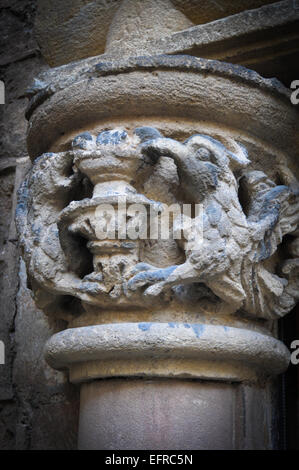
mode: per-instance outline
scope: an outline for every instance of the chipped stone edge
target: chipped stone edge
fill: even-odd
[[[245,329],[218,325],[181,323],[147,323],[119,323],[67,329],[51,337],[45,345],[45,357],[50,366],[60,370],[69,369],[71,382],[80,382],[97,378],[128,376],[182,378],[241,381],[257,381],[264,377],[280,374],[289,366],[290,352],[283,343],[273,337]]]
[[[82,61],[80,63],[68,64],[67,68],[64,66],[54,69],[58,75],[58,79],[55,84],[55,79],[50,83],[46,83],[46,77],[42,77],[45,82],[45,86],[42,90],[37,86],[35,95],[33,87],[28,94],[31,98],[25,113],[26,119],[29,120],[36,109],[55,93],[61,91],[74,84],[80,81],[104,76],[124,74],[136,71],[147,71],[160,70],[173,72],[178,71],[189,73],[213,74],[219,77],[233,79],[239,82],[255,87],[259,87],[263,90],[272,94],[283,100],[290,101],[291,92],[280,81],[275,78],[268,79],[264,78],[254,71],[242,66],[216,60],[204,59],[186,55],[163,55],[130,57],[126,59],[114,61],[101,61],[87,64]],[[82,63],[82,68],[76,71],[76,67]],[[70,78],[71,73],[74,68],[74,76]],[[53,70],[49,76],[52,76]]]

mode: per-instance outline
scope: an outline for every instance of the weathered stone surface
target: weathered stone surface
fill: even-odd
[[[220,60],[246,66],[257,71],[265,76],[275,76],[288,85],[296,76],[296,53],[298,54],[298,43],[299,2],[281,1],[252,10],[247,11],[206,24],[191,28],[151,42],[151,53],[189,54],[194,56]]]
[[[236,393],[236,388],[226,384],[216,384],[195,382],[186,380],[179,381],[174,379],[170,381],[148,380],[121,380],[97,381],[82,386],[80,410],[80,420],[79,449],[131,449],[135,450],[146,449],[166,449],[170,450],[189,449],[234,449],[234,416],[233,412]]]
[[[39,58],[29,58],[29,59],[11,64],[2,69],[1,77],[5,84],[6,104],[0,108],[1,117],[0,130],[1,134],[0,151],[0,162],[11,160],[12,163],[17,158],[22,158],[27,156],[26,143],[26,139],[27,123],[24,115],[27,105],[27,99],[25,96],[25,91],[30,85],[34,76],[42,70],[46,68]]]
[[[102,54],[102,60],[128,55],[161,54],[191,54],[198,57],[222,60],[247,66],[269,77],[276,76],[288,86],[298,72],[296,54],[298,54],[298,1],[286,0],[278,2],[267,1],[235,2],[220,1],[214,2],[189,2],[178,0],[169,5],[169,0],[154,2],[157,13],[157,20],[148,20],[154,12],[145,10],[150,6],[150,0],[133,1],[130,14],[128,2],[83,2],[72,2],[72,6],[65,10],[60,2],[54,9],[54,1],[43,0],[40,5],[40,15],[38,15],[38,36],[45,56],[51,65],[58,65],[93,55]],[[92,30],[90,35],[81,34],[83,17],[85,28]],[[55,19],[55,36],[49,25]],[[103,22],[103,28],[96,28],[95,23]],[[74,26],[80,34],[73,38]],[[72,38],[72,48],[66,46]],[[136,4],[142,10],[138,13],[135,8]],[[188,20],[197,26],[189,27]],[[161,3],[161,13],[157,11]],[[174,32],[169,35],[169,28]],[[105,39],[107,35],[107,40],[105,49]],[[161,32],[158,25],[162,26]],[[175,17],[170,20],[171,15]]]
[[[0,21],[1,27],[0,50],[0,65],[2,66],[6,65],[35,56],[37,52],[37,45],[32,35],[33,20],[36,6],[35,1],[10,1],[4,0],[1,3]]]
[[[173,71],[192,72],[200,74],[212,73],[220,77],[227,78],[231,77],[234,80],[248,84],[252,84],[273,94],[280,94],[289,97],[291,92],[275,78],[270,79],[266,79],[252,70],[242,67],[219,61],[202,59],[187,55],[176,55],[172,56],[162,55],[148,55],[109,61],[100,57],[89,58],[83,61],[72,63],[66,66],[47,70],[39,75],[39,79],[35,80],[27,92],[28,97],[34,101],[29,104],[27,114],[29,119],[36,108],[40,106],[57,92],[66,89],[80,81],[105,76],[111,76],[138,71],[168,70]]]
[[[27,265],[37,302],[44,309],[58,313],[61,307],[63,318],[71,320],[73,314],[63,307],[63,296],[73,296],[81,301],[83,309],[91,306],[109,309],[126,308],[155,310],[165,306],[171,311],[184,310],[184,304],[193,309],[192,303],[194,283],[202,283],[215,297],[205,303],[210,312],[220,311],[224,314],[231,314],[241,310],[247,314],[266,319],[284,316],[297,302],[297,268],[298,258],[278,259],[271,269],[271,261],[286,234],[295,236],[299,217],[296,180],[289,186],[275,184],[263,171],[246,171],[250,162],[246,149],[231,139],[230,144],[233,151],[229,151],[222,143],[208,136],[197,134],[183,143],[163,136],[154,128],[147,139],[141,141],[135,130],[131,137],[124,130],[106,131],[98,135],[97,139],[89,133],[80,134],[73,140],[73,151],[56,154],[48,154],[37,159],[30,176],[23,186],[18,209],[18,224]],[[125,204],[141,204],[145,207],[156,206],[163,216],[165,200],[149,199],[144,195],[144,183],[152,174],[160,157],[167,157],[175,162],[180,184],[180,194],[172,194],[177,203],[201,204],[203,213],[202,240],[195,230],[195,223],[200,223],[199,218],[193,220],[191,233],[180,244],[187,261],[161,267],[159,257],[150,266],[146,259],[146,246],[142,240],[132,242],[127,232],[123,240],[99,239],[97,212],[103,204],[111,204],[117,211],[120,196],[125,198]],[[68,195],[79,189],[84,176],[89,178],[94,188],[92,198],[81,196],[67,206]],[[181,297],[181,292],[186,286],[190,287],[190,300]],[[88,251],[93,255],[93,268],[89,268],[86,263]],[[74,237],[79,236],[88,241],[85,249]],[[64,176],[73,164],[76,171],[68,178]],[[242,207],[238,194],[242,189],[243,195]],[[201,297],[206,300],[206,291]],[[283,275],[278,276],[278,268]]]
[[[43,55],[51,66],[56,66],[94,55],[98,55],[104,52],[106,38],[109,26],[120,2],[117,0],[103,0],[99,1],[73,0],[62,1],[48,0],[41,0],[38,5],[38,12],[35,27],[36,36]]]
[[[294,130],[298,124],[298,109],[290,104],[289,91],[276,81],[262,79],[259,75],[246,69],[228,64],[185,56],[160,56],[139,58],[121,62],[120,67],[110,64],[90,67],[89,63],[80,65],[80,73],[76,70],[74,79],[67,83],[63,79],[65,71],[62,71],[62,89],[46,99],[35,111],[30,119],[30,128],[28,136],[28,148],[31,156],[37,156],[44,152],[64,150],[70,147],[72,139],[82,130],[94,130],[98,132],[108,127],[113,128],[113,120],[118,119],[118,125],[127,127],[125,116],[130,114],[130,129],[144,124],[156,127],[169,137],[181,136],[185,138],[196,133],[207,133],[213,136],[223,133],[225,128],[230,127],[230,135],[245,144],[250,154],[252,150],[263,163],[271,160],[278,150],[281,163],[286,158],[293,161],[288,162],[295,174],[298,170],[291,157],[297,147],[298,135]],[[264,141],[257,152],[257,142],[252,142],[257,136]],[[221,107],[217,96],[219,89],[223,98]],[[55,81],[50,80],[49,84],[55,85]],[[176,124],[179,119],[181,128]],[[282,122],[281,115],[286,116]],[[67,91],[70,85],[72,92]],[[185,124],[187,129],[183,131]]]
[[[180,322],[124,323],[109,324],[79,328],[70,328],[53,336],[46,345],[46,357],[49,364],[58,369],[70,368],[70,380],[76,383],[103,377],[147,377],[192,378],[207,380],[225,380],[231,382],[264,380],[269,376],[278,374],[286,368],[289,362],[289,353],[286,347],[277,340],[254,331],[220,325],[185,323]]]
[[[2,6],[0,20],[0,27],[2,32],[1,39],[2,43],[0,61],[1,68],[0,77],[4,82],[5,86],[5,105],[0,107],[0,114],[1,118],[0,129],[1,134],[0,151],[0,161],[11,159],[12,163],[15,158],[27,156],[26,147],[26,121],[24,117],[24,110],[26,109],[27,99],[24,93],[32,81],[35,75],[45,68],[42,60],[38,55],[38,47],[33,37],[32,32],[33,22],[35,10],[35,2],[25,1],[15,1],[11,2],[2,2]]]
[[[271,404],[269,389],[239,385],[181,380],[112,379],[108,381],[98,380],[82,386],[80,417],[79,449],[103,449],[108,450],[121,449],[165,449],[174,450],[207,449],[213,450],[228,449],[242,450],[259,449],[272,449],[273,431],[270,408],[265,403]]]
[[[192,377],[201,379],[255,381],[275,373],[267,364],[281,364],[281,372],[288,362],[288,355],[283,352],[277,358],[278,344],[268,345],[271,323],[259,323],[256,319],[270,320],[286,314],[297,302],[296,256],[288,260],[278,248],[286,235],[297,236],[298,206],[294,159],[294,148],[297,111],[290,103],[288,91],[277,81],[264,79],[254,72],[228,64],[185,56],[155,56],[96,63],[94,58],[41,76],[42,87],[36,87],[28,113],[30,124],[28,143],[33,159],[43,152],[48,152],[36,158],[31,174],[20,193],[19,222],[27,267],[38,304],[50,315],[66,319],[69,328],[48,342],[48,359],[54,367],[69,368],[73,382],[108,376],[133,376]],[[159,239],[154,252],[150,243],[131,243],[127,253],[118,241],[108,239],[102,242],[97,234],[97,211],[102,203],[115,204],[118,196],[126,196],[129,203],[151,204],[150,199],[162,206],[170,202],[201,204],[203,209],[203,240],[201,244],[192,231],[177,246],[183,254],[183,260],[173,248],[174,239],[161,244]],[[230,327],[243,346],[226,355],[235,341],[222,332]],[[199,333],[195,344],[184,335],[193,331]],[[215,342],[217,328],[218,324],[224,344]],[[82,182],[87,177],[91,184],[88,195]],[[263,352],[255,342],[261,332]],[[159,346],[162,337],[167,348],[161,352]],[[122,329],[122,339],[116,342],[118,328]],[[214,355],[221,350],[221,366]],[[87,267],[88,252],[92,254],[92,263]],[[205,328],[211,332],[206,339],[202,332]],[[106,332],[105,326],[91,326],[112,323]],[[149,340],[156,327],[159,332]],[[216,97],[221,94],[221,107]],[[257,354],[256,362],[249,354]],[[282,112],[287,118],[281,123]]]
[[[299,5],[295,2],[287,0],[263,6],[208,23],[188,28],[174,28],[175,33],[161,32],[156,36],[156,26],[147,39],[147,32],[133,29],[125,43],[120,43],[117,39],[121,27],[115,28],[113,21],[110,28],[104,57],[118,57],[151,54],[185,54],[219,60],[246,66],[263,73],[267,76],[267,62],[279,59],[284,62],[280,66],[275,65],[275,76],[285,78],[287,74],[284,70],[286,60],[290,78],[294,77],[294,65],[292,65],[292,55],[298,51],[298,43]],[[132,15],[123,17],[120,24],[133,23]],[[127,28],[130,32],[133,28]]]
[[[174,8],[173,3],[169,0],[157,0],[153,2],[150,0],[124,0],[121,4],[112,20],[108,33],[106,43],[105,52],[116,57],[140,55],[155,38],[162,38],[168,35],[172,32],[186,29],[193,24],[180,12]]]
[[[51,66],[61,65],[80,59],[104,53],[107,35],[109,47],[109,34],[118,34],[123,31],[122,39],[119,45],[122,50],[125,38],[147,30],[146,24],[151,16],[146,11],[148,0],[131,1],[132,11],[129,10],[128,0],[123,1],[111,0],[90,1],[77,0],[58,2],[54,0],[41,0],[39,4],[35,29],[36,33],[43,55]],[[157,19],[150,24],[150,34],[156,38],[159,34],[159,22],[164,23],[166,27],[163,32],[168,30],[177,31],[184,29],[193,24],[202,24],[249,9],[256,8],[266,3],[272,3],[272,0],[230,1],[224,0],[199,2],[195,0],[159,0],[155,8],[160,9]],[[120,24],[120,29],[113,25],[114,14],[119,14],[119,9],[126,9],[125,15]],[[141,7],[141,14],[136,15],[135,5]],[[126,31],[125,28],[128,20],[128,27]],[[142,34],[139,39],[143,41]],[[109,29],[112,22],[112,30]],[[117,52],[116,47],[112,51]],[[141,44],[137,45],[140,49]]]
[[[265,4],[273,2],[270,0],[254,0],[250,1],[246,0],[210,0],[197,2],[199,0],[172,0],[172,3],[196,24],[201,24],[210,22],[220,18],[227,17],[229,16],[245,10],[249,10],[260,7]]]
[[[1,1],[0,27],[1,31],[1,78],[5,84],[5,105],[0,106],[1,119],[0,128],[1,139],[0,146],[0,206],[1,210],[0,235],[0,288],[1,292],[0,313],[0,339],[5,345],[5,365],[0,365],[0,449],[59,448],[76,448],[78,395],[70,386],[56,383],[55,376],[49,367],[45,378],[46,362],[41,362],[44,343],[52,331],[42,313],[38,312],[26,285],[26,277],[21,275],[22,287],[18,295],[19,283],[19,261],[20,255],[14,223],[16,196],[17,191],[31,165],[26,148],[26,129],[27,125],[24,113],[27,103],[25,92],[36,75],[47,68],[39,54],[37,45],[32,34],[33,19],[36,1]],[[46,432],[41,437],[41,428]],[[43,413],[43,407],[48,409]],[[38,318],[37,324],[33,321]],[[41,368],[36,367],[41,363]]]
[[[1,397],[0,404],[0,418],[1,422],[0,431],[0,450],[11,450],[15,449],[16,415],[16,407],[14,401],[9,398],[6,400]]]
[[[62,326],[54,320],[50,326],[42,312],[37,310],[32,298],[31,292],[27,287],[27,277],[24,263],[21,259],[19,277],[20,284],[17,295],[17,310],[15,324],[14,346],[16,353],[13,371],[13,380],[15,387],[15,392],[19,402],[17,423],[16,444],[18,449],[26,448],[35,449],[75,449],[77,442],[76,432],[78,420],[78,392],[69,383],[65,374],[53,371],[45,362],[43,356],[44,344],[53,333],[60,330]]]
[[[14,185],[14,164],[4,169],[0,174],[0,209],[2,216],[0,224],[0,245],[3,251],[2,252],[1,260],[3,263],[3,258],[4,244],[7,243],[7,234],[9,230],[10,223],[10,219],[12,204],[12,197]]]

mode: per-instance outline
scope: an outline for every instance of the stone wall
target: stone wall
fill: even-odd
[[[0,449],[71,449],[76,447],[78,400],[77,390],[67,382],[67,377],[62,373],[55,372],[43,361],[43,349],[46,339],[59,329],[59,325],[50,324],[44,314],[37,310],[27,285],[26,275],[18,247],[14,218],[17,189],[30,165],[26,149],[26,133],[27,123],[24,116],[27,102],[24,92],[37,74],[48,68],[41,56],[33,34],[33,23],[37,1],[20,0],[12,1],[1,1],[0,25],[1,35],[0,39],[1,51],[0,57],[1,77],[6,87],[6,104],[0,107],[1,116],[0,171],[0,289],[1,293],[0,310],[0,339],[5,343],[6,361],[5,365],[1,365],[0,384]]]

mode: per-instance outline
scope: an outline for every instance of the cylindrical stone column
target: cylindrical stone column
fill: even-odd
[[[281,372],[288,365],[289,351],[277,340],[253,331],[224,326],[171,323],[122,323],[65,330],[52,337],[46,345],[46,360],[56,368],[69,368],[71,382],[82,383],[81,388],[79,435],[79,449],[214,449],[271,448],[271,404],[269,400],[269,386],[266,382],[267,377]],[[255,400],[245,400],[246,393],[255,394]],[[245,416],[258,417],[256,423]],[[245,383],[251,384],[247,391]]]
[[[212,382],[183,379],[131,379],[97,380],[81,385],[79,433],[78,440],[78,449],[127,449],[148,450],[229,449],[236,448],[235,435],[238,417],[236,416],[237,386],[219,382]]]

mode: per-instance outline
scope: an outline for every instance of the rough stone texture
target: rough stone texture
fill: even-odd
[[[299,74],[297,57],[299,48],[298,43],[299,3],[287,0],[263,6],[254,10],[250,10],[209,23],[195,27],[152,41],[150,45],[152,51],[156,53],[187,54],[239,64],[253,69],[267,77],[277,77],[287,85]]]
[[[82,386],[81,397],[79,449],[103,449],[107,450],[120,449],[167,449],[171,450],[188,449],[214,450],[229,449],[271,449],[271,432],[274,431],[269,413],[262,405],[265,399],[271,400],[266,391],[257,387],[182,380],[125,380],[116,379],[107,381],[96,381]]]
[[[215,0],[207,0],[203,1],[193,0],[172,0],[172,3],[196,24],[201,24],[210,22],[220,18],[226,17],[245,10],[250,10],[272,2],[271,0]]]
[[[20,261],[19,286],[17,297],[17,311],[15,325],[14,345],[16,352],[13,371],[13,381],[18,404],[16,444],[17,449],[27,448],[32,449],[75,449],[77,442],[78,408],[79,402],[78,390],[68,384],[67,378],[64,374],[55,372],[45,362],[43,355],[45,342],[54,331],[59,331],[63,325],[53,322],[50,327],[47,319],[41,311],[37,310],[32,298],[31,292],[27,287],[27,277],[24,262]]]
[[[218,325],[175,322],[157,322],[121,323],[97,325],[80,328],[69,328],[53,336],[47,343],[45,350],[48,363],[58,369],[70,368],[70,381],[75,382],[83,382],[92,378],[128,376],[186,378],[186,377],[234,382],[245,381],[249,382],[264,381],[269,376],[278,374],[286,368],[289,362],[289,352],[283,344],[270,336],[261,334],[254,330]]]
[[[299,18],[299,3],[289,0],[285,0],[255,9],[249,10],[208,23],[188,28],[174,28],[177,32],[172,33],[166,30],[156,35],[156,23],[163,23],[160,18],[159,22],[155,21],[155,27],[153,31],[150,30],[151,22],[146,29],[146,21],[141,22],[140,31],[137,27],[133,32],[126,32],[127,37],[126,46],[118,40],[122,24],[126,24],[130,19],[130,15],[124,15],[115,27],[113,21],[109,30],[104,57],[118,57],[151,54],[186,54],[240,64],[255,70],[266,76],[276,76],[289,85],[298,70],[298,65],[292,63],[299,50],[298,32]],[[120,16],[121,8],[116,16]],[[269,71],[268,67],[269,62],[271,66]],[[164,18],[163,14],[158,17]]]
[[[116,57],[136,55],[145,48],[147,44],[152,42],[156,38],[162,38],[168,35],[172,32],[186,29],[193,24],[181,13],[175,8],[170,0],[158,0],[154,2],[150,0],[124,0],[114,16],[107,36],[105,52]]]
[[[299,4],[297,0],[284,0],[279,2],[265,1],[229,1],[223,0],[202,2],[181,0],[158,0],[153,12],[150,0],[126,0],[119,2],[109,0],[83,2],[79,0],[55,4],[53,0],[41,0],[36,30],[45,57],[52,66],[56,66],[93,55],[102,55],[102,60],[127,55],[162,54],[188,54],[240,64],[253,69],[269,77],[276,76],[288,86],[298,73],[298,20]],[[134,23],[134,27],[130,28],[130,21]]]
[[[177,450],[182,449],[234,449],[233,439],[234,433],[233,411],[235,395],[235,387],[224,384],[217,385],[187,381],[178,381],[112,380],[110,381],[97,381],[83,385],[81,390],[79,448],[84,449],[152,449],[156,450],[161,449]]]
[[[36,25],[37,38],[44,56],[51,66],[61,65],[90,56],[102,54],[105,49],[106,38],[113,18],[119,7],[126,7],[129,0],[102,0],[98,1],[90,0],[70,0],[59,2],[52,0],[40,0]],[[171,4],[177,8],[182,18],[184,14],[190,21],[180,22],[168,26],[174,31],[183,29],[192,24],[202,24],[249,9],[256,8],[266,3],[272,3],[272,0],[245,0],[230,1],[224,0],[198,2],[198,0],[160,0],[154,3],[164,3],[164,8],[161,12],[163,22],[171,23],[171,19],[165,13],[165,9],[171,8]],[[143,7],[149,0],[134,0],[129,2],[133,5],[137,3]],[[151,23],[152,35],[156,36],[156,24]],[[145,16],[145,24],[148,18]],[[135,22],[139,23],[138,17]]]
[[[11,449],[15,447],[16,441],[16,430],[18,407],[12,377],[12,370],[15,351],[14,346],[14,337],[16,314],[16,297],[18,286],[18,265],[19,253],[14,223],[14,216],[16,196],[16,190],[28,166],[28,160],[23,158],[27,155],[25,142],[26,122],[24,115],[26,101],[24,90],[31,82],[35,73],[41,70],[41,61],[36,55],[36,46],[32,37],[32,29],[34,2],[19,2],[2,2],[1,17],[1,78],[4,82],[6,87],[6,104],[0,107],[1,119],[0,166],[1,188],[1,268],[0,339],[5,342],[6,364],[1,366],[0,391],[0,406],[1,412],[0,429],[0,448]]]
[[[1,67],[0,78],[4,81],[6,90],[6,104],[0,106],[1,119],[0,124],[0,210],[1,214],[0,231],[0,288],[1,292],[0,313],[0,339],[5,342],[6,364],[0,366],[0,449],[51,449],[76,448],[78,411],[78,395],[76,390],[67,384],[67,378],[61,373],[55,374],[42,360],[44,342],[58,328],[51,327],[42,313],[38,311],[26,286],[26,275],[19,263],[20,252],[18,247],[14,220],[17,190],[30,166],[26,148],[26,135],[27,123],[24,115],[27,104],[26,90],[36,75],[47,68],[39,53],[39,49],[32,34],[33,20],[37,2],[25,0],[11,1],[2,0],[0,17],[1,43],[0,63]]]
[[[63,64],[86,57],[100,54],[104,52],[106,38],[110,24],[119,4],[119,0],[103,0],[97,1],[75,0],[66,0],[57,2],[56,0],[40,0],[38,7],[38,13],[35,28],[37,39],[44,57],[51,66],[55,66]]]
[[[118,126],[122,126],[133,130],[136,126],[147,125],[155,126],[168,137],[179,137],[185,139],[196,133],[206,133],[212,136],[216,136],[230,128],[229,135],[245,145],[249,153],[253,152],[258,159],[263,159],[267,162],[279,151],[277,158],[282,163],[287,158],[292,170],[295,174],[299,171],[292,157],[298,145],[298,135],[294,130],[298,125],[298,109],[290,103],[290,92],[276,80],[265,80],[254,72],[239,66],[187,56],[156,56],[129,59],[120,62],[119,67],[112,63],[94,63],[91,67],[89,61],[74,65],[74,77],[66,79],[67,72],[71,70],[70,66],[41,75],[45,82],[46,89],[33,95],[33,102],[38,99],[28,116],[30,123],[28,135],[28,151],[33,158],[44,152],[65,150],[70,148],[72,139],[82,131],[98,131],[115,127],[115,119]],[[220,89],[223,99],[221,108],[217,96]],[[47,85],[55,87],[51,96],[47,92]],[[255,136],[263,141],[263,145],[254,144]],[[61,78],[62,85],[56,89],[56,83]],[[55,81],[52,75],[58,72]],[[268,156],[264,155],[268,146]],[[283,113],[284,120],[280,120]]]
[[[253,170],[246,170],[250,163],[246,149],[232,139],[227,138],[232,150],[209,136],[200,134],[190,137],[183,143],[163,136],[155,128],[141,127],[134,130],[132,137],[123,130],[105,131],[96,138],[85,132],[73,140],[73,151],[56,154],[50,153],[37,159],[30,175],[22,187],[17,214],[18,227],[29,274],[38,305],[59,317],[59,308],[65,295],[74,297],[85,310],[91,306],[109,309],[123,308],[155,311],[161,308],[181,312],[183,322],[185,309],[199,309],[198,304],[192,305],[199,282],[215,296],[207,302],[205,290],[201,296],[197,291],[197,303],[205,301],[206,309],[213,314],[230,315],[240,310],[244,314],[266,319],[276,319],[288,313],[298,300],[297,255],[290,254],[287,260],[278,256],[277,249],[286,235],[293,237],[294,245],[299,218],[298,184],[294,178],[289,187],[281,184],[277,185],[264,172],[255,170],[255,154],[251,154]],[[159,254],[151,265],[146,262],[147,244],[141,240],[133,242],[128,234],[119,242],[108,237],[102,242],[97,232],[98,210],[104,203],[118,207],[118,197],[126,198],[126,204],[141,204],[145,207],[156,206],[163,218],[165,200],[158,199],[159,188],[151,188],[157,194],[144,194],[144,185],[159,169],[155,165],[165,156],[174,162],[180,183],[178,194],[168,185],[176,204],[201,204],[203,213],[202,234],[195,231],[201,222],[199,214],[190,224],[190,231],[179,244],[186,262],[172,264],[166,255],[166,266],[161,268]],[[84,177],[88,177],[94,187],[92,198],[77,195]],[[79,236],[88,241],[84,251],[74,238]],[[85,265],[88,252],[93,256],[93,270]],[[65,319],[71,320],[74,313],[61,306]],[[170,255],[173,241],[169,236],[169,244],[164,246]],[[70,177],[65,176],[73,165],[76,170]],[[75,191],[77,199],[67,204]],[[188,294],[182,295],[182,291],[188,287]],[[242,190],[242,205],[238,198]],[[133,215],[125,228],[133,222]]]
[[[0,19],[1,23],[1,30],[0,49],[1,47],[0,62],[1,66],[6,65],[27,59],[35,56],[38,50],[37,45],[32,35],[33,17],[36,5],[34,1],[14,0],[1,0],[1,7]]]

